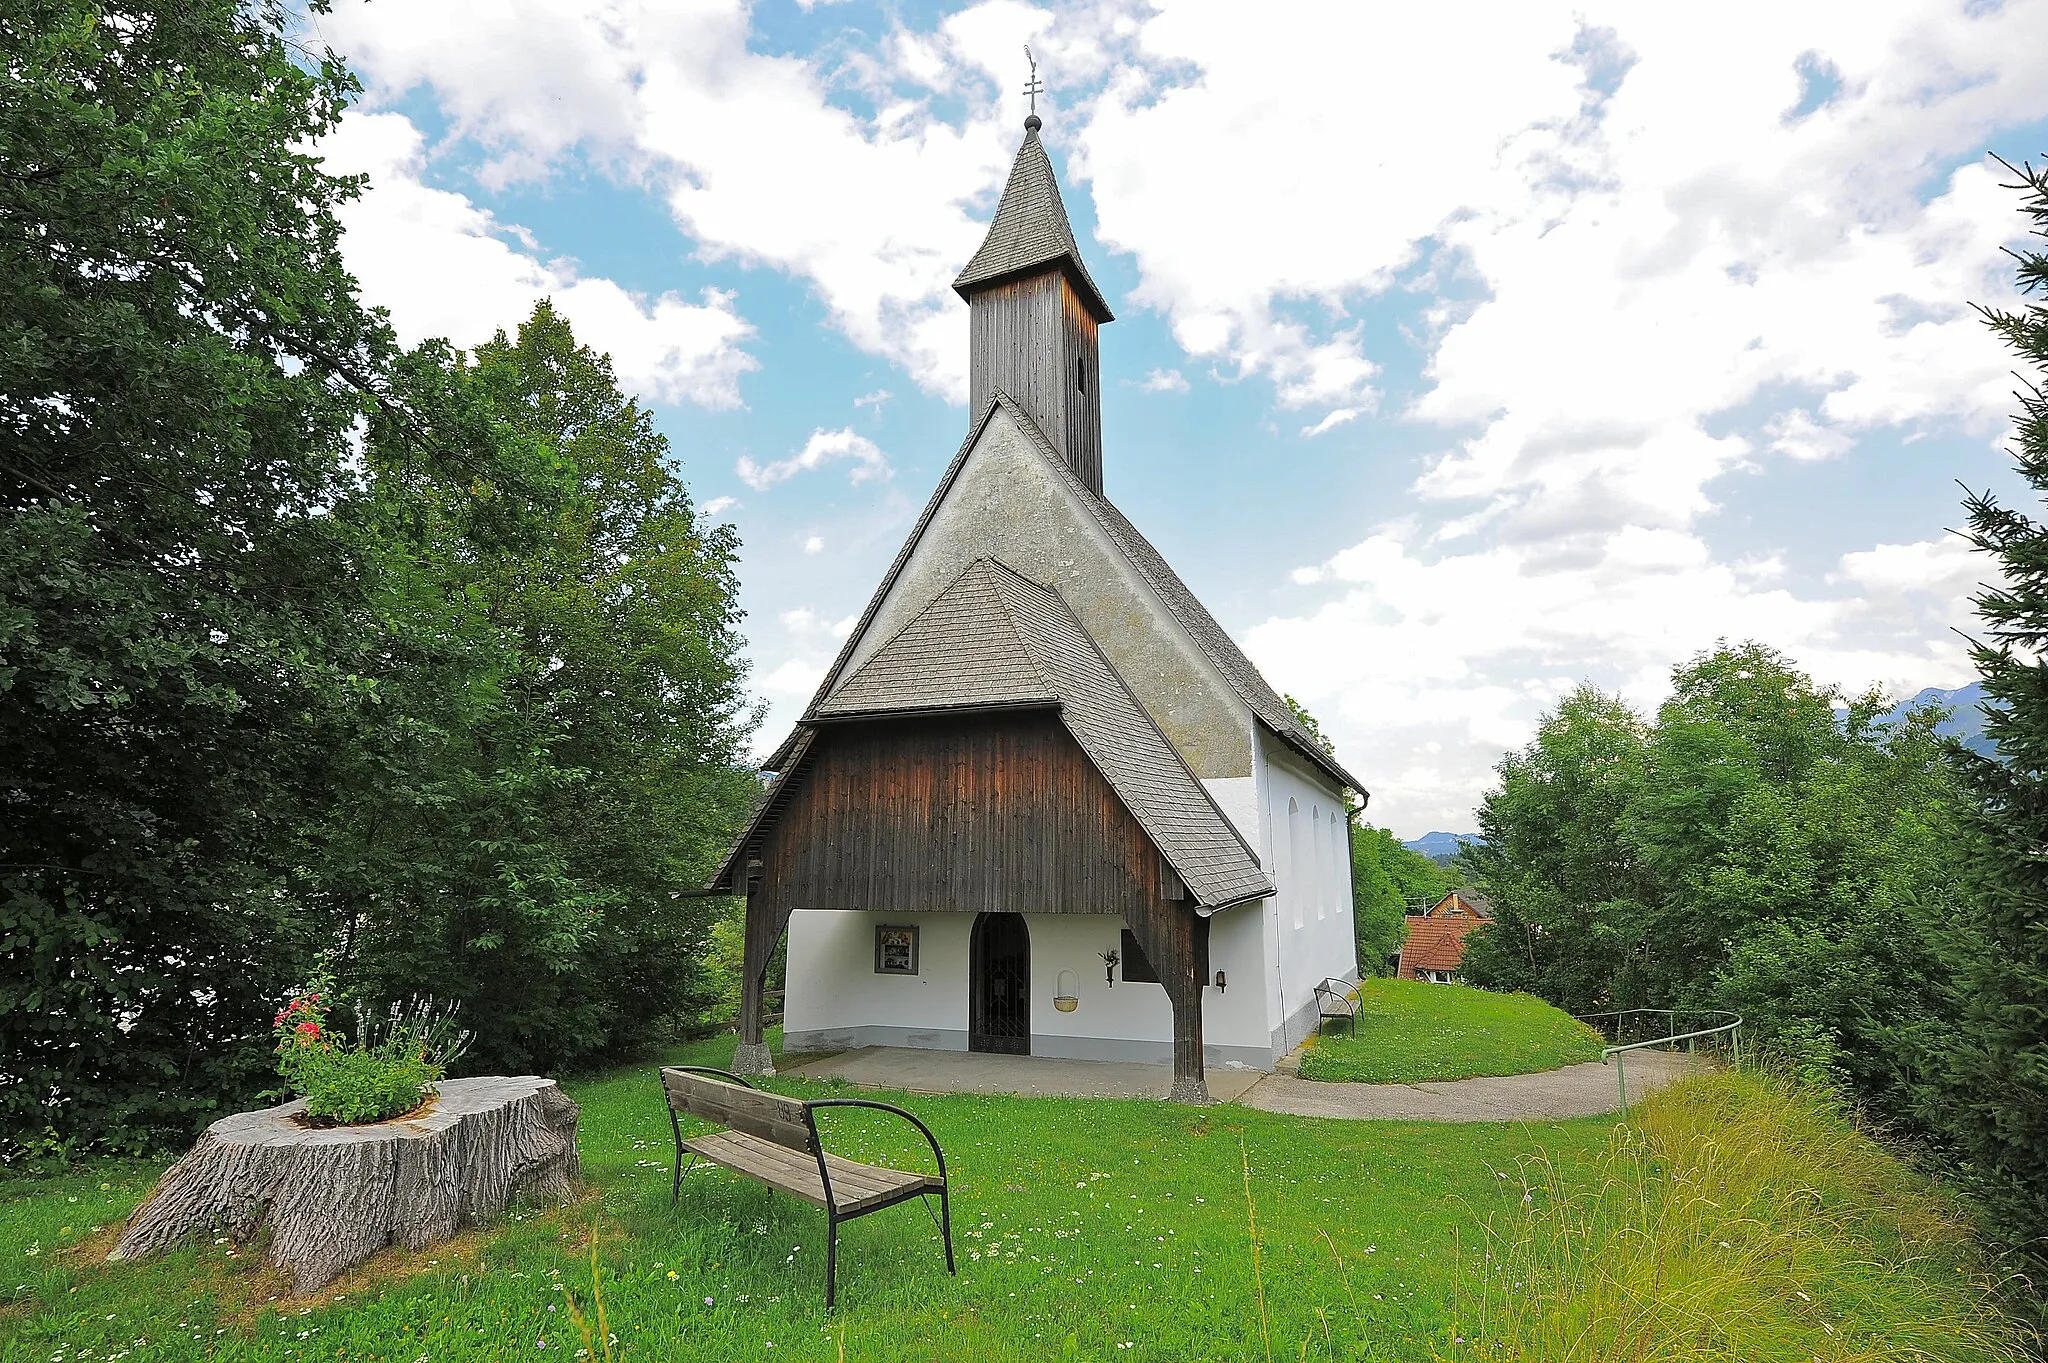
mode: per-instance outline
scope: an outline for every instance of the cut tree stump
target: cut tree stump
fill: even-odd
[[[239,1243],[267,1223],[270,1262],[294,1274],[296,1292],[314,1291],[389,1244],[419,1250],[503,1212],[514,1191],[566,1202],[580,1171],[577,1143],[578,1108],[550,1078],[493,1076],[442,1081],[437,1095],[413,1114],[377,1124],[320,1128],[303,1124],[304,1100],[219,1119],[160,1180],[154,1193],[136,1212],[109,1260],[138,1260],[159,1253],[192,1232],[220,1228]]]

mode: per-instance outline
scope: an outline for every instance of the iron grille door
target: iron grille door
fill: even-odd
[[[1010,913],[983,913],[976,920],[971,941],[970,1051],[1029,1055],[1029,932],[1021,915]]]

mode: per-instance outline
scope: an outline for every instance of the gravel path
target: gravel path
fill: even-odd
[[[1619,1087],[1614,1063],[1589,1062],[1542,1073],[1430,1083],[1377,1085],[1311,1081],[1284,1074],[1267,1075],[1236,1099],[1242,1104],[1272,1112],[1325,1118],[1431,1120],[1461,1122],[1568,1118],[1609,1114],[1619,1109]],[[1630,1102],[1673,1082],[1693,1068],[1694,1060],[1685,1054],[1642,1049],[1623,1056]]]
[[[1613,1064],[1586,1063],[1544,1073],[1432,1083],[1383,1085],[1309,1081],[1287,1074],[1213,1067],[1208,1072],[1209,1091],[1217,1099],[1279,1113],[1330,1118],[1504,1121],[1601,1115],[1619,1110],[1618,1082]],[[783,1074],[840,1079],[861,1086],[924,1093],[986,1093],[1104,1097],[1165,1097],[1172,1073],[1166,1066],[876,1047],[823,1056],[785,1056],[779,1067]],[[1631,1102],[1673,1081],[1691,1067],[1687,1054],[1646,1050],[1627,1053],[1625,1064]]]

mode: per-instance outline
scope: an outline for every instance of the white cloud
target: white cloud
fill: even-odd
[[[1190,386],[1187,380],[1178,369],[1167,369],[1154,367],[1138,385],[1144,391],[1158,393],[1186,393]]]
[[[736,473],[750,487],[763,491],[802,472],[817,470],[828,462],[851,460],[854,466],[848,478],[854,484],[894,476],[885,454],[873,441],[847,427],[836,431],[814,430],[800,451],[789,458],[760,465],[750,456],[741,456],[736,465]]]
[[[1455,8],[1296,4],[1283,22],[1249,23],[1231,5],[1193,0],[1150,18],[1083,140],[1103,236],[1134,255],[1141,301],[1160,310],[1189,352],[1271,377],[1282,405],[1366,406],[1374,377],[1358,309],[1413,310],[1425,388],[1401,415],[1447,433],[1414,486],[1418,514],[1292,576],[1324,599],[1268,621],[1249,636],[1275,681],[1312,704],[1403,827],[1463,827],[1502,747],[1526,740],[1541,709],[1581,678],[1654,702],[1673,664],[1720,637],[1763,637],[1831,683],[1956,684],[1969,673],[1953,624],[1965,619],[1973,566],[1947,543],[1855,549],[1852,508],[1819,518],[1814,528],[1849,550],[1834,577],[1790,574],[1780,553],[1719,551],[1707,536],[1725,477],[1769,477],[1787,460],[1851,459],[1873,431],[1989,436],[2004,426],[2008,359],[1962,303],[2009,296],[2000,246],[2019,226],[2009,195],[1971,154],[1994,132],[2048,117],[2048,14],[2039,3],[1814,5],[1495,7],[1483,42]],[[1799,60],[1819,52],[1843,77],[1834,98],[1801,118]],[[1414,53],[1458,51],[1458,81]]]
[[[555,5],[472,6],[453,0],[413,0],[402,6],[346,0],[321,22],[323,34],[367,76],[372,100],[392,101],[424,85],[460,134],[486,147],[488,185],[542,176],[574,151],[662,191],[674,217],[706,259],[766,265],[809,281],[836,326],[858,346],[901,365],[922,387],[957,401],[965,399],[965,311],[949,285],[985,232],[988,192],[1000,185],[1016,143],[1015,122],[989,103],[980,68],[1002,51],[1001,88],[1012,85],[1018,46],[1050,21],[1048,12],[998,2],[955,16],[935,32],[896,43],[897,67],[835,49],[837,66],[749,48],[751,7],[740,0],[705,0],[685,7],[654,0],[571,0]],[[980,116],[949,124],[896,86],[921,79],[956,94],[964,83]],[[873,116],[857,116],[829,100],[835,80],[853,83],[874,100]],[[1078,25],[1062,49],[1075,71],[1095,45],[1090,25]]]
[[[851,633],[859,619],[858,614],[849,615],[837,621],[828,620],[813,608],[804,606],[782,612],[778,619],[792,635],[803,638],[822,637],[842,639]],[[821,549],[823,540],[813,537]]]
[[[1820,425],[1806,409],[1796,409],[1776,415],[1764,428],[1770,439],[1770,448],[1795,460],[1810,461],[1834,458],[1849,452],[1854,443],[1851,437],[1838,429]]]
[[[1910,593],[1930,594],[1949,600],[1973,591],[1982,583],[2003,581],[1996,562],[1977,552],[1958,534],[1936,540],[1902,544],[1880,544],[1869,550],[1845,554],[1840,558],[1839,571],[1831,580],[1852,585],[1875,597],[1895,596]]]
[[[853,404],[856,409],[867,408],[872,409],[873,414],[879,417],[884,406],[893,396],[888,389],[879,389],[855,398]]]
[[[351,112],[319,148],[334,173],[368,173],[371,185],[360,199],[341,208],[344,256],[369,302],[387,307],[400,337],[408,344],[438,336],[465,348],[486,340],[498,329],[514,330],[542,297],[551,297],[584,343],[609,354],[627,391],[665,401],[689,401],[714,409],[739,405],[738,378],[758,365],[740,346],[754,334],[728,294],[708,289],[697,304],[670,293],[651,300],[630,293],[609,279],[581,276],[569,261],[538,259],[518,229],[500,222],[465,196],[425,185],[425,139],[403,114]]]
[[[730,496],[714,496],[700,505],[699,514],[705,517],[715,519],[740,505],[738,499]]]
[[[1773,563],[1719,563],[1699,537],[1677,530],[1631,529],[1568,556],[1547,545],[1493,545],[1440,556],[1397,531],[1379,533],[1296,575],[1297,582],[1336,584],[1338,595],[1301,614],[1271,619],[1249,632],[1248,650],[1276,685],[1300,697],[1338,739],[1340,754],[1373,786],[1375,808],[1404,828],[1471,827],[1471,812],[1503,750],[1527,741],[1541,712],[1584,679],[1647,707],[1662,700],[1671,666],[1725,638],[1756,638],[1777,646],[1824,681],[1858,690],[1874,681],[1906,694],[1936,678],[1955,685],[1968,674],[1964,643],[1947,629],[1958,594],[1976,581],[1981,562],[1947,542],[1888,546],[1844,557],[1837,591],[1803,596],[1782,584]]]
[[[814,693],[825,672],[824,666],[798,658],[790,658],[759,678],[759,686],[769,693],[789,698],[807,698]]]
[[[1355,419],[1361,413],[1355,408],[1340,408],[1332,411],[1316,422],[1302,427],[1300,433],[1303,438],[1314,438]]]
[[[811,535],[804,540],[803,551],[806,555],[816,555],[822,553],[825,547],[825,541],[821,536]]]

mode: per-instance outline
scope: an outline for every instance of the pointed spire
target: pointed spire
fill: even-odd
[[[1114,318],[1084,264],[1061,197],[1051,163],[1038,135],[1042,122],[1034,112],[1025,121],[1026,132],[986,238],[952,286],[965,299],[981,289],[1055,266],[1064,270],[1079,297],[1099,324]]]

